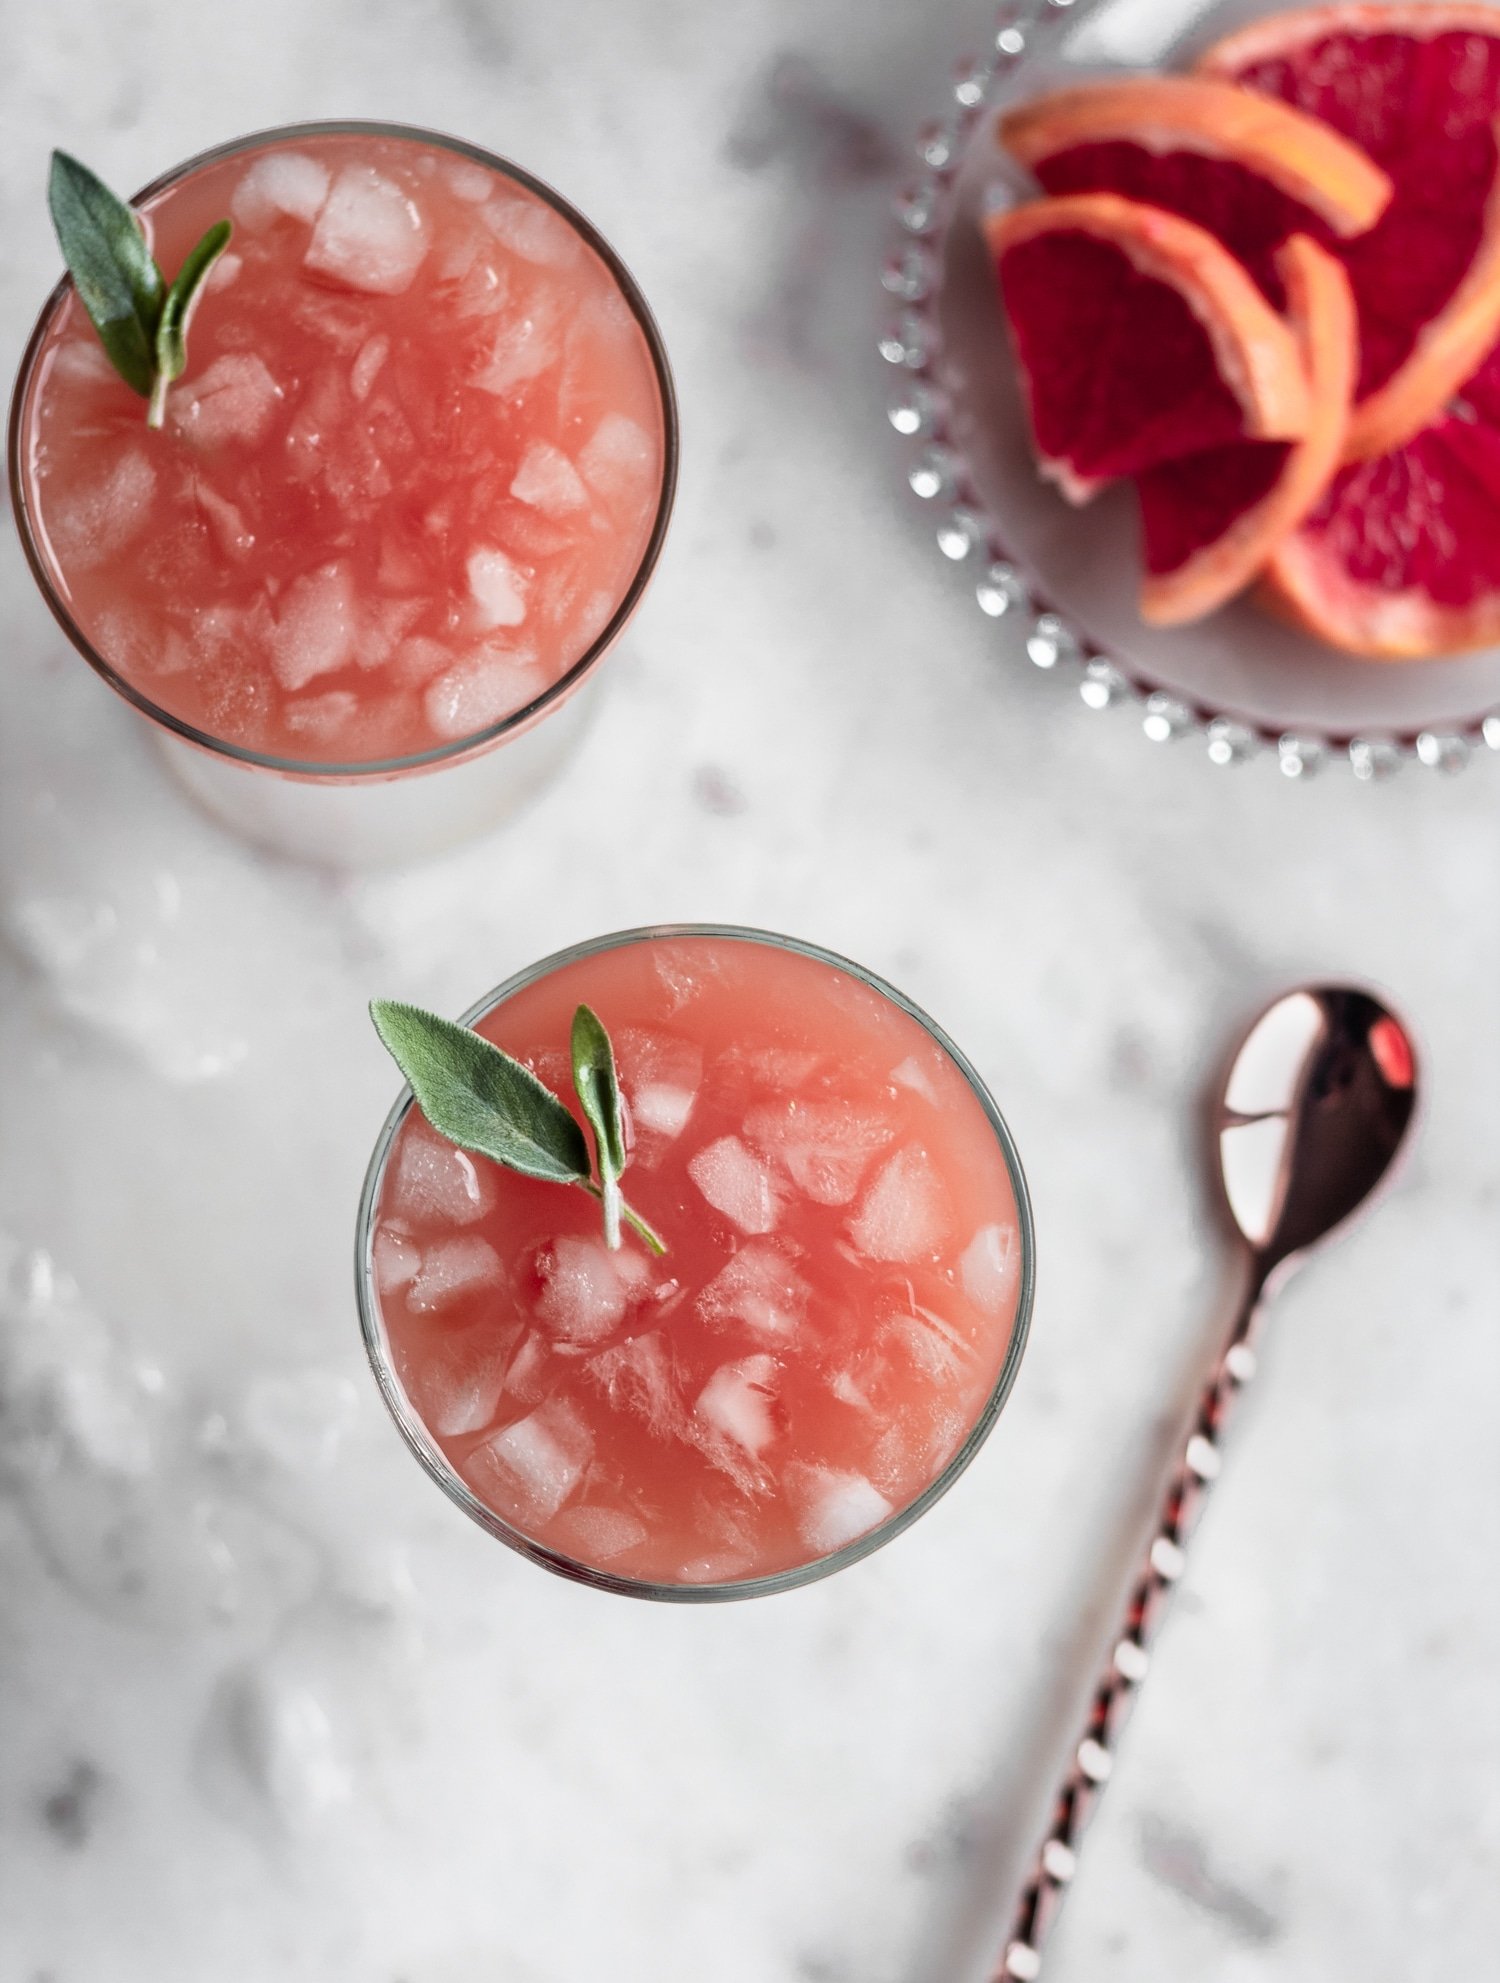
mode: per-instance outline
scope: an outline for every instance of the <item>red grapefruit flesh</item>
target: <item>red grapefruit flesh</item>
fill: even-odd
[[[1237,440],[1300,438],[1310,420],[1309,389],[1295,338],[1236,259],[1207,231],[1178,216],[1107,193],[1042,199],[987,218],[984,230],[997,267],[1042,471],[1074,502],[1084,502],[1110,479],[1139,474],[1160,462]]]
[[[1500,641],[1500,354],[1496,349],[1437,420],[1402,449],[1343,468],[1299,530],[1282,542],[1266,569],[1263,603],[1336,647],[1374,659],[1398,660],[1452,653]]]
[[[1275,249],[1295,232],[1324,241],[1366,232],[1388,205],[1392,189],[1388,176],[1358,148],[1322,121],[1269,97],[1218,80],[1188,77],[1142,77],[1073,87],[1024,103],[1002,117],[996,134],[1004,150],[1030,170],[1049,194],[1110,191],[1178,213],[1207,229],[1244,263],[1278,307],[1284,298],[1274,259]]]
[[[1141,615],[1150,624],[1172,626],[1203,618],[1243,589],[1265,566],[1281,541],[1300,524],[1326,489],[1340,462],[1357,359],[1357,321],[1351,288],[1338,261],[1305,237],[1296,235],[1279,250],[1279,269],[1311,388],[1312,421],[1298,442],[1244,441],[1150,469],[1137,481],[1146,569],[1141,592]]]
[[[1234,81],[1319,117],[1363,149],[1390,176],[1395,188],[1390,204],[1370,231],[1340,246],[1361,315],[1361,369],[1346,451],[1352,461],[1383,454],[1416,436],[1482,360],[1500,332],[1500,154],[1495,127],[1500,111],[1500,12],[1482,5],[1332,6],[1270,17],[1212,47],[1197,64],[1202,75]]]

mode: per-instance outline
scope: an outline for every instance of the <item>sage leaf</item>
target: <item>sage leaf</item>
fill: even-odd
[[[619,1248],[621,1205],[619,1180],[626,1167],[628,1156],[617,1073],[610,1037],[601,1022],[587,1005],[577,1006],[570,1031],[573,1083],[587,1120],[595,1135],[606,1243],[612,1250]]]
[[[520,1063],[469,1029],[401,1001],[375,1000],[369,1008],[377,1032],[411,1086],[422,1113],[437,1132],[456,1146],[485,1156],[507,1168],[533,1178],[557,1183],[586,1184],[592,1172],[584,1131],[560,1099]]]
[[[187,361],[186,337],[191,315],[211,271],[232,236],[232,223],[224,219],[210,228],[190,252],[165,295],[154,339],[156,376],[152,415],[159,415],[158,401],[164,399],[166,386],[181,376]],[[151,424],[160,425],[159,416]]]
[[[144,397],[151,397],[157,371],[155,338],[164,305],[164,284],[137,215],[81,163],[60,151],[53,152],[47,195],[57,238],[80,299],[115,369],[131,388]]]

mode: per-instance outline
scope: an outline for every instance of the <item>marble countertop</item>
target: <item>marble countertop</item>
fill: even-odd
[[[1193,746],[1148,747],[1127,714],[1095,715],[1025,664],[935,555],[882,421],[873,274],[903,150],[986,11],[764,0],[724,10],[661,0],[532,8],[474,0],[286,0],[194,14],[149,0],[10,8],[0,98],[0,347],[15,355],[56,266],[41,190],[54,141],[128,185],[235,131],[311,116],[375,115],[447,127],[526,161],[590,212],[631,261],[662,319],[684,402],[683,482],[669,551],[575,767],[512,832],[420,870],[346,882],[256,856],[199,816],[166,780],[138,723],[64,647],[0,532],[0,1582],[0,1983],[646,1983],[957,1983],[980,1974],[1232,1278],[1198,1165],[1202,1087],[1228,1036],[1271,990],[1314,973],[1377,979],[1409,1010],[1426,1044],[1430,1104],[1412,1165],[1378,1216],[1306,1270],[1278,1304],[1264,1365],[1047,1970],[1056,1979],[1410,1983],[1484,1972],[1500,1932],[1500,1580],[1495,1579],[1500,1381],[1499,767],[1289,785],[1264,763],[1220,772]],[[687,917],[777,926],[855,955],[907,988],[968,1048],[1013,1124],[1037,1200],[1041,1289],[1026,1366],[996,1435],[961,1485],[907,1538],[829,1583],[756,1604],[686,1612],[594,1597],[511,1559],[431,1489],[387,1422],[357,1342],[348,1260],[357,1186],[393,1082],[361,1009],[375,989],[455,1010],[527,960],[598,929]]]

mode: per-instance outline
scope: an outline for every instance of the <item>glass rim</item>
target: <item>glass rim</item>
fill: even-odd
[[[680,457],[680,419],[674,382],[661,331],[641,289],[625,262],[593,222],[553,187],[524,168],[471,142],[420,126],[374,120],[311,120],[258,130],[200,152],[155,178],[130,199],[136,207],[193,173],[249,150],[323,136],[361,135],[417,141],[453,152],[528,189],[558,214],[605,264],[645,339],[662,409],[662,471],[653,525],[630,583],[604,628],[558,679],[515,711],[467,735],[423,751],[391,758],[345,762],[292,758],[231,743],[166,710],[107,661],[84,635],[56,584],[40,547],[46,536],[28,498],[22,458],[22,441],[37,361],[55,318],[74,285],[66,272],[46,300],[27,341],[11,397],[6,460],[14,518],[28,566],[47,606],[72,645],[115,692],[152,722],[212,754],[241,764],[307,780],[355,783],[433,769],[480,754],[535,723],[591,675],[636,610],[658,563],[673,509]]]
[[[510,976],[465,1011],[460,1023],[472,1025],[511,996],[574,962],[635,943],[698,937],[762,944],[841,971],[904,1011],[954,1063],[980,1105],[1002,1154],[1014,1199],[1021,1253],[1012,1328],[994,1385],[956,1452],[919,1494],[868,1533],[813,1561],[754,1578],[694,1584],[628,1577],[582,1563],[531,1538],[480,1500],[445,1456],[400,1385],[389,1354],[374,1274],[373,1251],[376,1207],[395,1137],[415,1102],[406,1085],[383,1123],[365,1176],[358,1211],[354,1265],[358,1311],[365,1350],[387,1408],[406,1443],[430,1478],[480,1527],[530,1561],[589,1588],[652,1601],[697,1604],[725,1602],[774,1594],[816,1582],[865,1558],[911,1527],[949,1490],[984,1445],[1012,1391],[1028,1339],[1035,1287],[1035,1235],[1030,1195],[1014,1138],[986,1085],[964,1053],[922,1008],[878,975],[839,954],[804,940],[748,926],[707,923],[647,925],[613,932],[563,948]]]

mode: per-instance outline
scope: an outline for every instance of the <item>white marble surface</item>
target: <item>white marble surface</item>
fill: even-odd
[[[46,148],[59,141],[126,184],[236,130],[302,117],[359,113],[431,122],[513,153],[568,190],[623,248],[660,312],[683,392],[686,457],[674,540],[575,772],[509,835],[423,871],[349,884],[254,857],[201,819],[165,784],[141,731],[53,633],[8,532],[0,549],[0,1248],[0,1978],[5,1983],[688,1983],[945,1983],[972,1975],[1039,1812],[1154,1477],[1229,1285],[1197,1168],[1196,1115],[1208,1063],[1265,992],[1311,972],[1371,975],[1396,993],[1425,1036],[1431,1110],[1400,1192],[1292,1288],[1055,1950],[1055,1979],[1412,1983],[1488,1973],[1500,1928],[1499,1453],[1500,1331],[1497,766],[1448,781],[1411,769],[1387,789],[1215,770],[1191,747],[1156,749],[1024,667],[933,553],[882,426],[871,277],[895,161],[986,9],[800,0],[532,7],[457,0],[265,0],[256,10],[17,0],[0,9],[0,349],[15,355],[56,265],[41,198]],[[587,1595],[509,1558],[429,1487],[385,1420],[357,1347],[348,1258],[358,1180],[393,1082],[360,1008],[375,989],[454,1009],[534,955],[602,927],[688,916],[771,924],[849,951],[908,987],[971,1051],[1017,1131],[1039,1208],[1042,1289],[1022,1381],[981,1461],[918,1531],[831,1583],[755,1605],[686,1613]]]

